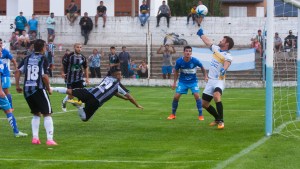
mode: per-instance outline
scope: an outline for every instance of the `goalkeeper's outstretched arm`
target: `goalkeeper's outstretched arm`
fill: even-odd
[[[211,40],[205,35],[204,34],[203,30],[204,29],[200,28],[197,33],[197,34],[202,40],[206,45],[206,46],[210,46],[209,47],[213,44]]]

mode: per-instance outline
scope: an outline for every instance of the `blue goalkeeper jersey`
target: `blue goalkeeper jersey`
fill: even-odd
[[[190,61],[186,62],[187,61],[184,61],[183,57],[181,57],[176,60],[175,69],[176,70],[180,72],[179,78],[179,82],[186,83],[193,83],[198,82],[197,75],[196,77],[197,67],[203,67],[202,63],[197,59],[193,57],[191,57]]]
[[[2,57],[0,59],[1,60],[3,65],[4,65],[2,76],[5,77],[10,77],[10,71],[8,66],[9,62],[9,60],[13,59],[13,57],[11,53],[6,49],[3,48],[2,51]]]

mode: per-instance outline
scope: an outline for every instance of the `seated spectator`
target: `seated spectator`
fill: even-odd
[[[95,27],[99,26],[98,25],[98,18],[101,17],[103,18],[103,28],[104,28],[106,23],[106,19],[107,15],[106,14],[107,8],[103,5],[103,1],[100,1],[100,4],[97,8],[97,13],[95,17]]]
[[[275,33],[274,42],[274,51],[276,52],[280,52],[282,48],[282,41],[277,32]]]
[[[196,10],[197,6],[195,4],[191,9],[191,10],[187,17],[187,26],[189,23],[190,17],[192,17],[193,23],[194,26],[196,20],[198,16],[196,12]],[[197,21],[198,23],[198,20]]]
[[[256,49],[256,53],[257,51],[260,55],[261,58],[262,56],[262,50],[261,45],[257,38],[256,37],[253,41],[253,44],[252,42],[251,47]]]
[[[31,43],[29,47],[26,52],[26,56],[29,55],[33,54],[34,52],[34,43]]]
[[[12,34],[9,40],[10,44],[10,50],[16,50],[18,46],[18,38],[19,38],[16,34],[16,32],[12,32]]]
[[[97,49],[93,49],[93,54],[89,56],[88,60],[89,64],[89,68],[91,73],[91,78],[95,78],[96,77],[101,78],[100,64],[101,62],[101,56],[102,54],[102,58],[104,55],[104,53],[102,49],[101,51],[101,55],[100,54],[99,54]]]
[[[78,9],[77,5],[75,4],[75,0],[71,0],[71,4],[69,4],[66,10],[67,14],[67,18],[70,22],[70,25],[74,25],[74,21],[77,19],[79,10]]]
[[[162,1],[162,4],[159,8],[157,15],[157,23],[156,27],[159,27],[160,19],[162,17],[166,17],[167,21],[167,27],[169,27],[169,22],[171,15],[171,11],[168,5],[167,6],[165,1],[166,0]]]
[[[148,67],[145,61],[143,59],[142,61],[138,68],[137,69],[138,76],[141,78],[148,78]]]
[[[128,65],[128,73],[129,77],[136,78],[137,72],[136,74],[137,66],[138,65],[136,65],[134,60],[132,60]]]
[[[38,22],[36,18],[35,14],[32,14],[32,20],[31,18],[28,22],[28,27],[29,29],[28,34],[31,35],[34,31],[36,35],[37,34]]]
[[[34,40],[37,40],[37,36],[36,32],[33,31],[31,34],[29,34],[30,43],[32,44],[36,41]]]
[[[30,41],[29,36],[25,30],[24,31],[23,29],[22,34],[18,39],[18,41],[19,47],[23,47],[28,48],[30,44]]]
[[[147,4],[146,5],[146,0],[143,0],[142,5],[140,7],[140,13],[139,17],[141,24],[141,26],[144,26],[149,17],[149,8]]]
[[[81,18],[79,24],[81,27],[81,35],[84,36],[85,39],[84,44],[85,45],[86,45],[89,39],[89,35],[91,31],[93,28],[93,23],[90,17],[88,17],[88,13],[86,11],[84,14],[84,17]]]
[[[290,49],[291,48],[295,48],[296,46],[295,47],[296,41],[297,40],[295,35],[293,35],[292,30],[289,30],[289,34],[284,40],[284,47]]]

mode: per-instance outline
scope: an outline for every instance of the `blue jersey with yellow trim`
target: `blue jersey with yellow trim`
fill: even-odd
[[[197,67],[203,67],[202,63],[196,58],[192,57],[191,58],[187,63],[183,58],[184,57],[181,57],[176,60],[175,69],[175,70],[180,71],[179,82],[188,83],[193,83],[198,82],[197,75],[196,77]]]
[[[1,60],[4,67],[2,75],[4,77],[10,77],[10,71],[8,65],[10,60],[14,58],[13,57],[11,53],[6,49],[3,48],[2,51],[2,55],[0,59]]]
[[[222,51],[219,46],[215,45],[212,45],[211,48],[210,48],[213,53],[212,58],[209,69],[208,77],[211,79],[222,79],[224,78],[220,76],[220,69],[223,68],[225,60],[226,61],[232,62],[232,58],[231,54],[227,51]]]

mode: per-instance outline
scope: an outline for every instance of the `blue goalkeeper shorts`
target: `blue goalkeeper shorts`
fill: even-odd
[[[201,92],[200,91],[198,84],[198,82],[192,83],[185,83],[179,82],[177,87],[176,89],[176,93],[182,94],[186,94],[188,93],[188,89],[190,89],[192,93],[192,94],[197,93]]]

